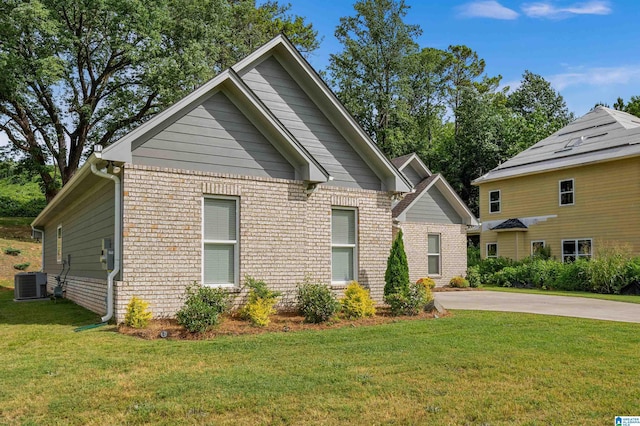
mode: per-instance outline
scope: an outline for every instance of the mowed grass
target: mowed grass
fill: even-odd
[[[560,291],[552,290],[530,289],[523,289],[507,287],[489,286],[483,286],[484,290],[494,291],[516,293],[551,295],[589,298],[616,301],[640,304],[640,295],[627,295],[605,294],[601,294],[577,291]]]
[[[74,327],[98,321],[97,316],[69,302],[12,302],[12,290],[0,285],[0,423],[17,424],[297,424],[489,424],[493,425],[612,424],[615,415],[638,415],[640,408],[640,367],[638,349],[640,342],[640,325],[580,319],[488,312],[454,312],[451,316],[434,320],[400,322],[371,327],[349,327],[335,330],[226,337],[205,341],[142,340],[116,333],[112,325],[76,333]]]

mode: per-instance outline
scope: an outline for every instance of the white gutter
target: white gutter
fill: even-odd
[[[111,319],[113,315],[114,299],[113,282],[115,277],[120,270],[122,222],[121,213],[121,183],[120,178],[114,175],[98,170],[93,162],[90,164],[92,173],[100,177],[113,180],[115,185],[114,189],[115,193],[114,231],[114,269],[108,273],[107,292],[107,310],[106,315],[101,318],[101,322],[105,323]]]

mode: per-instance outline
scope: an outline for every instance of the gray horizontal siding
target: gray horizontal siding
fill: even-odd
[[[444,223],[445,224],[459,224],[463,223],[461,218],[439,190],[434,185],[406,212],[406,218],[408,222]]]
[[[95,180],[95,185],[87,190],[88,197],[71,204],[45,225],[45,262],[44,271],[55,276],[61,272],[62,265],[57,263],[56,254],[56,232],[58,225],[62,225],[63,241],[63,260],[71,254],[71,262],[69,276],[84,277],[100,279],[106,279],[107,274],[99,260],[102,238],[108,238],[113,239],[114,223],[114,183],[101,178],[91,176],[87,179]]]
[[[276,59],[271,57],[243,76],[243,79],[279,120],[307,150],[334,178],[328,185],[380,190],[382,186],[381,181],[371,169],[331,123],[315,104],[289,75]]]
[[[155,136],[133,150],[133,163],[138,164],[241,175],[290,179],[296,178],[294,168],[254,126],[247,118],[223,93],[219,92],[182,117]]]
[[[402,171],[406,178],[415,186],[424,179],[420,176],[411,165],[407,165]]]

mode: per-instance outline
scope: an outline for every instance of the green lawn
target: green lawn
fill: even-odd
[[[640,344],[640,325],[580,319],[488,312],[454,312],[451,316],[434,320],[400,322],[371,327],[353,327],[324,331],[269,334],[218,338],[208,341],[145,341],[115,333],[112,325],[74,334],[74,327],[96,321],[97,317],[69,302],[13,303],[9,289],[0,287],[0,355],[3,361],[0,373],[0,423],[17,424],[311,424],[438,424],[544,425],[553,424],[613,424],[614,415],[639,415],[640,364],[637,351]]]
[[[580,297],[616,301],[640,304],[640,296],[634,295],[597,294],[597,293],[582,292],[578,291],[564,291],[533,289],[523,289],[507,287],[489,286],[483,286],[484,290],[494,291],[518,293],[540,294],[547,295],[567,296],[574,297]]]

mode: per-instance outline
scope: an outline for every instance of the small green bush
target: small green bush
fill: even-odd
[[[19,270],[26,270],[30,265],[29,261],[24,263],[14,264],[13,267],[14,269]]]
[[[467,263],[468,267],[470,267],[478,265],[481,261],[481,253],[480,248],[473,245],[467,247]]]
[[[230,306],[231,296],[224,289],[207,287],[201,286],[195,283],[186,289],[184,306],[177,312],[176,316],[179,324],[183,326],[189,331],[193,333],[201,333],[206,331],[219,323],[219,316],[223,313],[228,312]]]
[[[371,299],[369,290],[368,290],[363,287],[356,281],[352,281],[347,287],[345,291],[345,297],[341,299],[342,311],[347,318],[356,318],[369,317],[375,315],[376,311],[373,300]]]
[[[420,311],[424,310],[427,305],[434,300],[431,290],[425,285],[421,283],[411,283],[405,291],[385,296],[386,303],[390,306],[391,313],[396,316],[401,315],[417,315]]]
[[[631,248],[618,245],[606,245],[598,250],[597,257],[591,260],[588,265],[589,282],[591,286],[590,290],[596,293],[615,294],[619,294],[621,289],[627,285],[626,278],[627,266],[631,260]]]
[[[449,287],[456,288],[468,288],[470,284],[468,280],[461,276],[455,276],[450,280],[449,285]]]
[[[256,280],[251,277],[247,276],[245,285],[249,288],[248,302],[241,310],[241,316],[250,321],[253,325],[261,327],[267,326],[270,322],[270,316],[277,312],[274,307],[281,292],[274,291],[270,290],[265,282],[260,280]]]
[[[21,254],[21,250],[12,247],[8,247],[4,249],[4,253],[8,255],[15,256],[19,256],[17,255]]]
[[[298,292],[297,297],[298,307],[306,322],[313,323],[319,323],[327,321],[338,312],[340,308],[340,304],[328,286],[318,283],[314,283],[306,279],[304,283],[298,284]]]
[[[125,317],[125,324],[130,327],[141,329],[147,327],[152,317],[152,312],[148,310],[149,304],[145,301],[135,296],[133,296],[127,306]]]
[[[575,291],[590,291],[589,278],[589,261],[584,258],[579,258],[572,262],[563,263],[556,278],[551,287],[558,290]]]
[[[417,280],[416,283],[417,284],[423,285],[430,290],[432,290],[436,285],[435,281],[431,278],[429,277],[425,277]]]
[[[479,265],[476,265],[472,266],[467,269],[466,278],[468,280],[470,287],[475,288],[479,287],[482,283],[480,274],[479,269]]]

